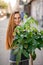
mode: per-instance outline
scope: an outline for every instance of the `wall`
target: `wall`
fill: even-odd
[[[32,16],[39,21],[39,23],[42,27],[43,21],[43,0],[34,0],[31,5],[31,16]]]
[[[35,18],[35,19],[39,21],[39,25],[42,27],[43,20],[42,16],[43,18],[43,0],[34,0],[31,5],[31,16]],[[34,65],[43,65],[43,48],[40,52],[37,48],[36,51],[37,57],[35,61],[34,60]]]

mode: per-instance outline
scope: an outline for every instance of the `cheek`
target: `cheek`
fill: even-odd
[[[19,25],[20,22],[18,21],[19,22],[15,21],[14,22],[15,25]]]
[[[21,20],[22,19],[19,19],[19,23]]]
[[[15,18],[14,22],[18,21],[16,20]]]
[[[14,24],[18,23],[17,22],[16,18],[14,21]]]

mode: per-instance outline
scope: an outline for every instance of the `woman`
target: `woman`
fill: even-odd
[[[17,25],[18,26],[20,24],[21,18],[19,11],[15,11],[10,17],[10,19],[7,31],[6,38],[6,49],[10,50],[9,49],[11,50],[10,55],[10,65],[16,65],[16,55],[13,54],[14,50],[15,49],[11,49],[11,45],[13,41],[14,35],[13,37],[13,32]],[[29,61],[22,53],[21,57],[21,61],[20,59],[19,65],[29,65],[28,62],[29,64],[28,60]]]

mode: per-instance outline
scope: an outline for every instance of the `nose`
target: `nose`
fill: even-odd
[[[18,17],[16,20],[17,21],[19,21]]]

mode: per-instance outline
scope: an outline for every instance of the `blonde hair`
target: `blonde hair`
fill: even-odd
[[[10,49],[11,47],[11,46],[13,39],[13,33],[14,29],[16,26],[14,23],[14,14],[18,13],[20,12],[14,12],[14,13],[10,15],[10,18],[7,30],[6,37],[6,49]]]

